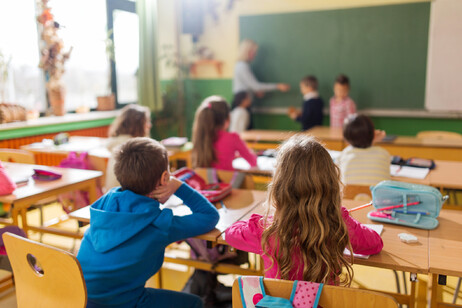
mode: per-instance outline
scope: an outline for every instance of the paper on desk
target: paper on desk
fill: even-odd
[[[409,178],[418,179],[425,179],[428,174],[430,170],[429,168],[422,168],[406,166],[392,165],[390,165],[390,174],[393,176],[405,177]]]
[[[192,214],[192,212],[188,206],[184,205],[182,200],[173,194],[165,203],[160,206],[161,210],[167,208],[172,210],[174,216],[184,216]]]
[[[384,226],[379,224],[362,224],[373,230],[380,235],[381,235]],[[370,255],[366,255],[356,254],[354,252],[353,256],[356,258],[364,259],[368,259]],[[345,247],[344,254],[345,255],[351,255],[351,252],[346,248]]]
[[[257,158],[257,166],[259,170],[266,171],[272,171],[275,169],[276,159],[273,157],[260,156],[258,157]],[[237,170],[246,170],[250,169],[250,165],[249,164],[244,158],[240,157],[233,160],[233,168]]]
[[[253,207],[252,205],[244,208],[236,209],[222,208],[218,209],[219,214],[220,218],[218,223],[215,227],[222,232],[223,232],[228,228],[234,223],[238,221],[250,211]]]

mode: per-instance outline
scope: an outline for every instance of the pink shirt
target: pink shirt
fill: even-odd
[[[264,263],[265,273],[265,277],[270,278],[280,278],[277,266],[272,266],[272,259],[263,253],[261,241],[263,230],[262,221],[263,215],[253,214],[248,221],[238,221],[225,231],[225,238],[228,243],[237,249],[255,253],[261,255]],[[354,253],[369,255],[379,253],[383,247],[383,243],[379,234],[372,230],[361,224],[350,216],[347,209],[342,206],[342,216],[347,226],[349,234],[351,245]],[[295,257],[294,260],[294,270],[290,272],[290,280],[303,280],[303,261]]]
[[[222,170],[234,170],[232,164],[233,160],[237,157],[237,154],[244,158],[250,165],[252,167],[257,166],[257,156],[248,148],[244,142],[237,133],[232,133],[222,130],[218,132],[217,139],[214,144],[214,147],[217,159],[217,162],[213,163],[212,167]]]
[[[352,114],[356,113],[356,106],[353,100],[349,96],[343,100],[339,101],[332,97],[330,100],[330,127],[343,127],[343,125],[345,118]]]

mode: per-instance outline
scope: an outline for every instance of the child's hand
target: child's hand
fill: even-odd
[[[174,177],[171,177],[169,181],[164,185],[160,185],[156,187],[156,189],[149,194],[149,197],[154,199],[158,201],[163,204],[164,203],[170,198],[172,194],[174,194],[177,190],[182,184],[183,182],[179,180]]]
[[[374,135],[373,143],[376,143],[381,141],[385,138],[386,134],[387,133],[383,130],[375,130]]]
[[[281,83],[277,84],[277,86],[278,90],[282,92],[286,92],[290,90],[290,85],[282,83]]]
[[[297,110],[297,109],[293,107],[289,107],[288,110],[288,115],[291,119],[295,120],[299,115],[300,113],[301,112]]]

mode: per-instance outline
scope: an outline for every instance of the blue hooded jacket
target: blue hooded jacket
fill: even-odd
[[[159,270],[163,263],[165,247],[173,242],[196,236],[212,230],[218,222],[219,216],[215,207],[205,198],[186,184],[182,184],[175,194],[191,209],[192,214],[184,216],[174,216],[170,209],[159,209],[159,202],[148,197],[137,194],[129,190],[123,190],[119,187],[111,190],[93,204],[90,208],[91,227],[86,231],[77,257],[80,262],[87,288],[88,300],[87,307],[136,307],[153,306],[152,302],[144,287],[147,280]]]

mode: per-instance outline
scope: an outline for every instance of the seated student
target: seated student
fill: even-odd
[[[353,100],[349,96],[350,85],[349,78],[342,74],[336,78],[333,89],[334,91],[334,96],[330,100],[330,127],[335,127],[342,128],[344,121],[348,116],[356,113],[356,106]]]
[[[146,281],[160,270],[163,262],[165,247],[171,243],[208,232],[215,226],[219,218],[217,210],[201,195],[186,184],[170,176],[167,151],[160,143],[148,138],[132,138],[114,151],[115,161],[114,171],[121,187],[113,188],[90,207],[91,227],[86,231],[77,257],[81,265],[88,293],[88,307],[203,307],[202,302],[198,296],[166,290],[145,288]],[[174,193],[191,209],[192,214],[184,216],[173,216],[171,209],[160,209],[159,205],[167,200]]]
[[[117,146],[118,146],[130,139],[136,137],[149,137],[151,126],[152,128],[150,112],[148,108],[140,105],[131,104],[122,108],[121,112],[110,126],[109,133],[109,140],[106,146],[111,153]],[[109,159],[106,171],[105,190],[107,191],[112,188],[120,185],[114,173],[114,160],[112,156]]]
[[[233,170],[232,163],[238,153],[241,156],[254,168],[257,164],[257,157],[246,145],[237,133],[231,133],[227,131],[230,123],[230,113],[229,106],[225,99],[219,96],[210,96],[204,100],[196,111],[193,126],[192,140],[193,144],[192,157],[192,163],[195,168],[214,168],[224,170]]]
[[[391,158],[388,152],[384,149],[378,146],[373,146],[373,143],[384,137],[384,131],[374,130],[374,125],[369,117],[358,114],[348,116],[345,122],[343,132],[344,138],[350,145],[343,150],[337,161],[341,171],[343,184],[374,185],[381,181],[390,179],[390,162]]]
[[[302,130],[307,130],[315,126],[322,125],[323,115],[323,100],[319,96],[318,91],[318,81],[316,77],[312,76],[308,76],[303,78],[300,82],[300,90],[303,96],[303,101],[304,99],[302,110],[301,112],[297,110],[291,109],[289,111],[289,116],[294,120],[301,122],[302,126]]]
[[[243,132],[249,128],[250,122],[250,114],[248,110],[251,104],[252,99],[249,93],[244,91],[237,93],[234,97],[232,104],[230,116],[230,122],[229,131],[239,133]]]
[[[344,284],[351,282],[352,272],[351,264],[343,254],[345,247],[354,252],[367,255],[379,253],[384,245],[381,238],[376,232],[362,225],[351,217],[346,209],[341,206],[341,189],[340,176],[338,168],[325,148],[313,138],[299,133],[286,141],[278,151],[276,167],[267,198],[268,212],[265,216],[254,214],[246,221],[238,221],[225,231],[226,241],[233,247],[261,255],[264,263],[265,277],[292,280],[302,280],[320,283],[339,284],[343,265],[347,271]],[[270,210],[274,210],[274,215],[270,215]]]

